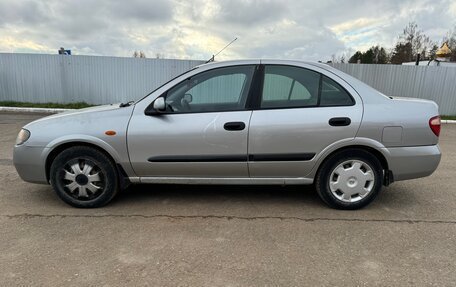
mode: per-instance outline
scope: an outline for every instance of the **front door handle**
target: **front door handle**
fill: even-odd
[[[347,117],[334,117],[336,118],[331,118],[329,121],[329,125],[334,126],[347,126],[351,124],[351,119]]]
[[[228,131],[237,131],[244,130],[245,128],[245,123],[243,122],[228,122],[224,124],[224,129]]]

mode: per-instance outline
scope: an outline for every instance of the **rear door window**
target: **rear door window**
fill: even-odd
[[[348,92],[336,82],[328,77],[314,71],[299,67],[278,65],[265,65],[264,78],[260,107],[264,109],[273,108],[315,107],[318,106],[326,107],[331,106],[348,106],[354,104],[354,100]]]
[[[265,67],[265,73],[263,87],[263,91],[260,108],[274,108],[297,107],[317,106],[320,74],[312,71],[296,67],[288,66],[279,66],[273,65]]]

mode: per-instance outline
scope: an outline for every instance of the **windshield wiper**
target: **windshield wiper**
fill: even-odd
[[[118,106],[122,108],[123,107],[127,107],[133,104],[134,102],[135,101],[130,101],[126,103],[122,103]]]

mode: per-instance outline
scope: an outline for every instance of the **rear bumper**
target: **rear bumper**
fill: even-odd
[[[429,176],[437,169],[441,158],[441,152],[438,145],[433,145],[429,146],[405,147],[384,148],[384,154],[387,158],[389,168],[392,172],[394,177],[394,181],[397,181],[411,179]]]
[[[13,158],[13,162],[16,169],[20,177],[25,181],[34,183],[38,183],[47,184],[48,182],[46,177],[45,164],[45,154],[47,154],[47,148],[39,147],[29,147],[25,145],[14,146]]]

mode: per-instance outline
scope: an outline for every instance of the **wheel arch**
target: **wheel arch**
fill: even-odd
[[[354,150],[358,149],[359,150],[363,150],[372,154],[379,160],[384,170],[388,170],[389,168],[388,162],[386,158],[383,153],[378,150],[377,149],[370,146],[359,144],[355,145],[350,145],[338,148],[331,152],[327,155],[324,158],[319,164],[317,172],[318,173],[320,169],[324,162],[325,162],[335,154],[345,152],[343,151],[350,150]]]
[[[357,149],[365,151],[370,153],[376,157],[380,162],[383,170],[385,170],[385,185],[387,185],[394,181],[392,173],[389,169],[389,164],[387,159],[389,154],[387,149],[380,143],[371,139],[363,138],[357,138],[355,142],[351,141],[342,141],[334,144],[334,145],[327,148],[321,153],[320,153],[319,157],[314,168],[307,177],[315,178],[320,171],[323,164],[335,154],[348,150],[353,149]]]
[[[100,146],[96,144],[90,142],[80,141],[67,141],[69,142],[64,142],[52,148],[52,150],[48,153],[46,157],[45,164],[46,179],[49,183],[50,177],[50,168],[55,158],[63,151],[71,147],[78,146],[84,146],[93,148],[106,155],[111,161],[113,165],[119,167],[119,165],[115,159],[107,150]]]

